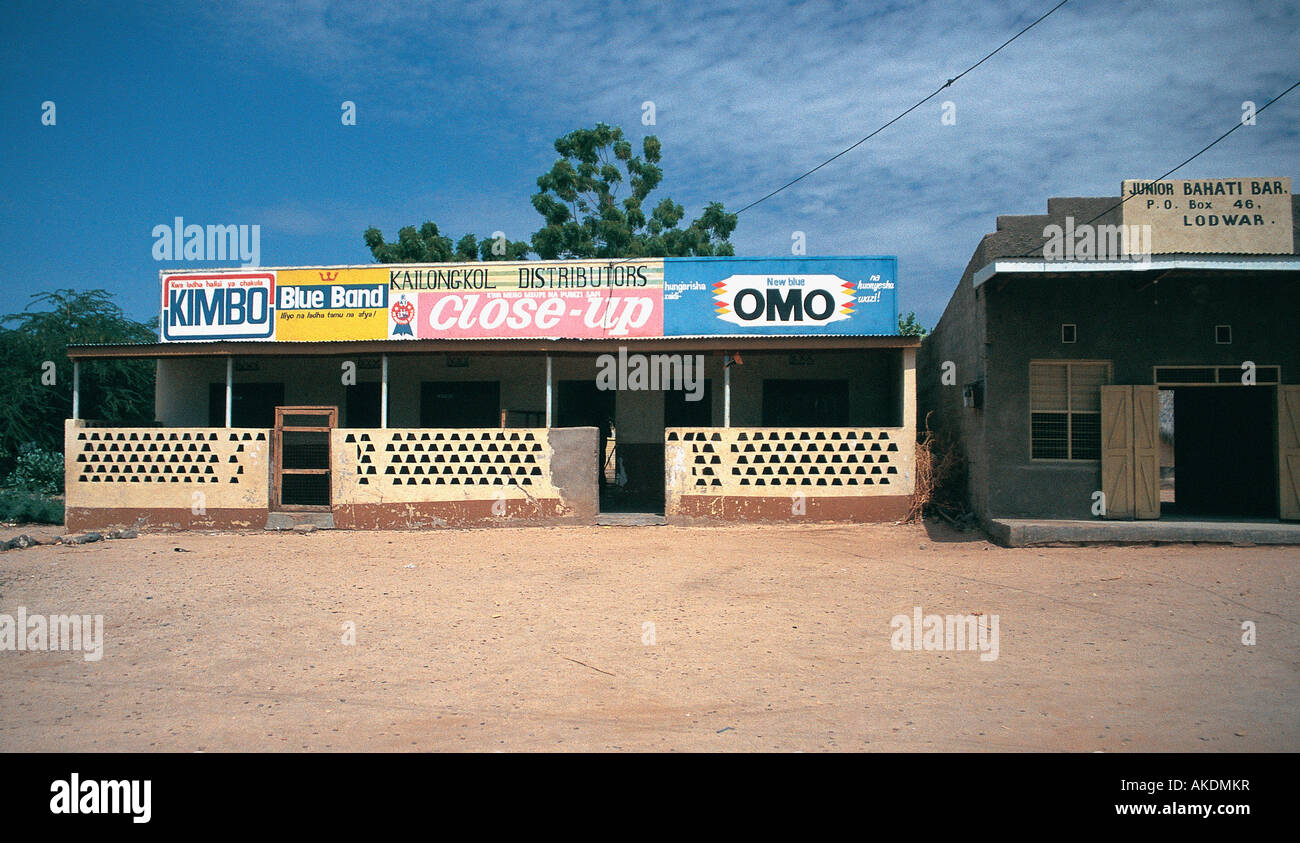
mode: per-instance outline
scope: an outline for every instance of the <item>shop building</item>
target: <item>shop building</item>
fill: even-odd
[[[918,370],[919,416],[967,458],[969,504],[987,528],[1004,519],[1276,521],[1300,519],[1300,259],[1295,238],[1297,208],[1286,177],[1153,182],[1125,181],[1121,197],[1049,198],[1046,214],[998,217],[995,231],[980,241],[938,325],[923,343]]]
[[[303,521],[350,528],[539,523],[592,523],[604,512],[660,514],[671,522],[738,520],[895,520],[905,515],[913,488],[916,338],[897,336],[896,260],[886,257],[706,258],[273,268],[161,272],[160,342],[142,345],[82,346],[68,350],[76,366],[101,358],[156,360],[155,423],[147,428],[111,428],[73,417],[66,431],[67,517],[71,529],[130,524],[196,528],[259,528]]]

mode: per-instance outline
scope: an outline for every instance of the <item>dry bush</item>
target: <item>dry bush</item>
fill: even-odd
[[[937,512],[951,522],[958,519],[967,520],[966,493],[966,460],[955,445],[936,435],[929,427],[929,417],[927,413],[925,430],[916,445],[915,458],[915,487],[906,521],[913,522],[921,520],[926,514]]]

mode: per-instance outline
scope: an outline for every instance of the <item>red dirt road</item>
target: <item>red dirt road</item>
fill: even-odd
[[[504,750],[858,751],[871,750],[1300,750],[1300,548],[1197,546],[1004,549],[939,527],[818,525],[798,527],[501,529],[465,531],[285,534],[145,534],[136,539],[11,551],[0,555],[0,613],[84,613],[104,616],[103,658],[91,663],[75,652],[0,651],[0,751],[55,750]],[[920,605],[925,613],[999,616],[998,659],[983,662],[977,652],[897,651],[891,647],[891,619]],[[1256,623],[1257,644],[1242,644],[1242,621]],[[343,643],[346,622],[355,623],[355,645]]]

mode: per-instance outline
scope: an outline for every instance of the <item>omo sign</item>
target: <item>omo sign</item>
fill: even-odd
[[[834,275],[734,275],[714,283],[713,292],[718,320],[742,326],[764,326],[781,325],[795,327],[822,325],[850,319],[856,302],[855,283]]]
[[[250,273],[198,273],[164,274],[162,278],[162,307],[160,317],[160,332],[162,341],[245,340],[273,338],[275,331],[275,274],[270,272]]]
[[[896,262],[893,257],[813,258],[778,258],[666,259],[664,281],[664,334],[669,336],[726,334],[775,334],[798,335],[834,334],[885,335],[897,333]]]

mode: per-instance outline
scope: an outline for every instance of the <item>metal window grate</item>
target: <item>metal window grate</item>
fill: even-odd
[[[1101,455],[1101,442],[1100,413],[1082,413],[1076,412],[1071,415],[1071,458],[1078,460],[1099,460]]]
[[[329,469],[329,433],[284,431],[282,435],[282,469]]]
[[[286,474],[282,476],[281,504],[300,506],[328,506],[330,502],[329,497],[329,476],[321,474]]]
[[[1069,459],[1068,413],[1040,413],[1032,413],[1031,424],[1032,457],[1036,459]]]
[[[1106,362],[1082,361],[1043,361],[1030,363],[1031,459],[1100,460],[1100,388],[1110,382],[1110,365]]]

